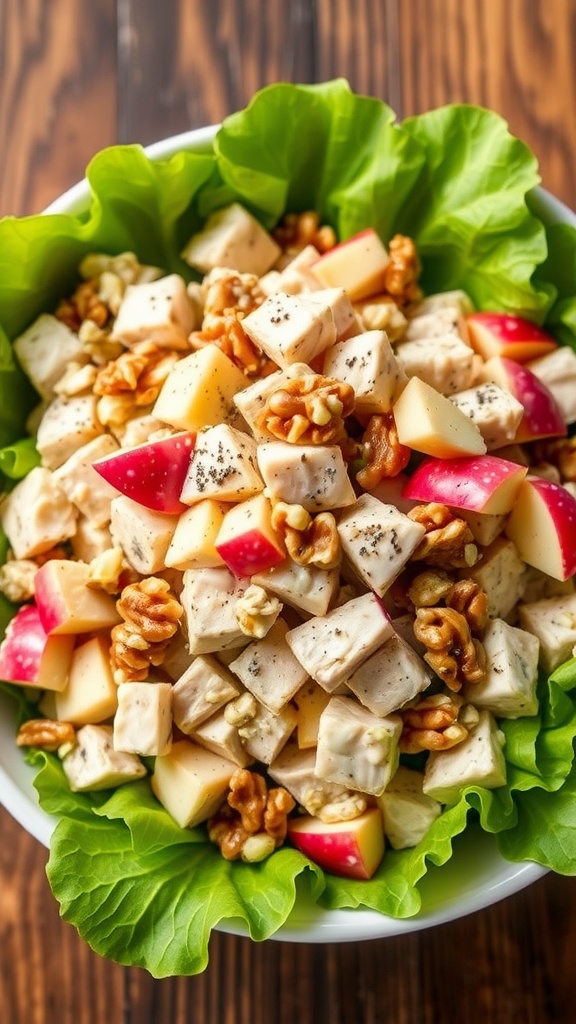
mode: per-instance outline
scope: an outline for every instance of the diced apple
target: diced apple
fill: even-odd
[[[561,410],[564,419],[567,424],[576,423],[576,354],[572,348],[567,345],[559,345],[554,351],[528,364],[528,368],[546,385],[553,395]]]
[[[490,380],[509,390],[524,408],[524,414],[516,432],[514,440],[520,443],[547,437],[564,436],[567,432],[566,424],[559,406],[550,391],[542,381],[527,367],[507,358],[501,357],[493,357],[482,366],[479,373],[479,378],[486,381]]]
[[[418,451],[441,458],[453,458],[464,455],[480,455],[486,451],[486,445],[478,428],[470,419],[447,398],[417,377],[412,377],[395,403],[392,409],[400,443]]]
[[[71,658],[75,639],[73,635],[61,636],[48,636],[43,628],[38,609],[35,605],[24,605],[17,612],[6,628],[6,632],[0,647],[0,679],[15,684],[40,688],[53,691],[62,690],[66,687]]]
[[[505,525],[505,533],[514,543],[520,556],[526,563],[539,569],[555,579],[566,580],[576,573],[576,498],[562,486],[544,478],[527,477],[522,484],[514,507]]]
[[[120,495],[111,502],[111,519],[110,530],[115,546],[121,547],[129,564],[138,572],[145,575],[160,572],[164,569],[166,553],[173,536],[178,520],[177,516],[151,510],[124,495]]]
[[[289,819],[288,826],[288,836],[295,847],[312,861],[323,869],[337,875],[365,880],[372,877],[382,860],[385,849],[382,815],[378,807],[372,807],[359,816],[349,821],[326,823],[313,816],[305,816]]]
[[[527,473],[527,468],[489,454],[455,459],[427,459],[415,470],[404,491],[404,497],[425,502],[437,502],[482,513],[496,515],[508,513],[512,509],[521,484]]]
[[[234,762],[225,759],[187,740],[181,740],[173,743],[170,753],[156,757],[154,773],[151,779],[152,788],[159,801],[182,828],[193,827],[206,820],[217,810],[227,790],[231,777],[237,766]]]
[[[252,498],[231,507],[224,517],[214,545],[222,560],[237,577],[244,577],[265,571],[285,559],[285,551],[281,539],[274,530],[271,523],[272,507],[268,499],[261,493]]]
[[[243,273],[264,274],[275,262],[281,251],[278,245],[253,216],[239,203],[233,203],[216,211],[210,216],[201,230],[192,236],[182,253],[183,259],[190,265],[205,273],[216,267],[232,268]]]
[[[495,356],[504,356],[519,363],[524,363],[550,352],[557,347],[557,343],[550,334],[534,323],[521,317],[499,312],[473,312],[467,318],[469,337],[472,346],[486,361]]]
[[[227,419],[233,411],[233,395],[247,385],[246,377],[218,346],[210,344],[177,361],[164,382],[153,409],[153,415],[159,420],[181,430],[196,431],[206,426],[214,425]]]
[[[340,243],[321,256],[312,266],[312,273],[327,287],[343,287],[353,302],[382,291],[384,287],[384,276],[389,260],[387,251],[376,231],[372,229],[367,229]]]
[[[117,687],[114,682],[110,660],[110,642],[108,637],[98,635],[77,646],[72,655],[67,686],[64,690],[56,694],[56,711],[58,720],[71,722],[76,725],[93,724],[104,722],[113,717],[117,708]]]
[[[179,516],[174,533],[166,554],[165,561],[166,565],[183,571],[192,568],[210,567],[224,565],[223,560],[215,548],[214,543],[230,505],[226,503],[207,498],[188,508]]]
[[[86,563],[63,559],[50,559],[39,568],[35,576],[35,594],[40,620],[47,633],[52,635],[67,634],[75,634],[110,628],[121,621],[113,597],[100,590],[92,589],[87,586],[89,567]]]
[[[128,449],[124,448],[107,455],[93,463],[94,469],[109,483],[123,494],[149,509],[168,514],[177,514],[188,508],[179,498],[188,469],[196,435],[190,432],[182,432],[158,440],[146,442]]]

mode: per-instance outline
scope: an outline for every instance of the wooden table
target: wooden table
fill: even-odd
[[[539,155],[544,185],[569,204],[576,205],[576,0],[180,0],[97,0],[0,0],[0,215],[35,213],[80,177],[91,155],[114,141],[147,143],[191,127],[212,123],[245,104],[257,88],[277,80],[312,82],[345,75],[355,90],[385,98],[401,117],[451,101],[480,103],[498,110]],[[59,917],[44,875],[46,851],[0,810],[0,1021],[4,1024],[185,1024],[262,1024],[384,1022],[399,1024],[573,1024],[576,1018],[576,889],[572,881],[549,876],[501,904],[437,929],[386,940],[327,946],[264,943],[218,934],[212,939],[210,968],[199,978],[154,981],[142,970],[121,968],[97,958]]]

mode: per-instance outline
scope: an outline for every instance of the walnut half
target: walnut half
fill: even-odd
[[[282,787],[268,789],[264,776],[246,769],[237,769],[230,778],[228,798],[220,809],[207,823],[209,839],[218,846],[223,857],[228,860],[242,859],[250,863],[262,860],[282,844],[286,836],[288,815],[295,807],[295,799]]]

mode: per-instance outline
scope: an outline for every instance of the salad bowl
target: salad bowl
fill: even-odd
[[[539,186],[534,158],[495,114],[470,107],[447,108],[397,126],[385,104],[353,96],[343,82],[317,87],[270,87],[246,110],[223,124],[187,132],[147,147],[114,147],[94,159],[85,178],[44,210],[44,228],[36,228],[42,251],[26,287],[33,290],[28,311],[16,296],[4,327],[11,338],[44,308],[48,309],[74,275],[78,260],[86,251],[105,251],[107,237],[114,251],[132,248],[142,260],[180,270],[179,254],[188,234],[220,205],[235,198],[248,203],[270,228],[284,210],[319,206],[344,236],[373,225],[387,238],[401,224],[404,210],[422,251],[425,290],[466,289],[478,308],[500,308],[543,320],[567,342],[575,319],[565,268],[576,252],[576,216]],[[512,797],[505,808],[492,807],[473,795],[460,823],[421,856],[405,877],[406,898],[397,900],[398,913],[378,910],[378,898],[364,901],[356,888],[341,895],[336,884],[327,900],[322,897],[322,882],[302,883],[294,873],[281,915],[260,928],[234,902],[229,912],[224,901],[214,912],[212,926],[228,932],[295,942],[336,942],[383,938],[430,927],[473,913],[533,883],[551,869],[571,873],[570,864],[555,862],[550,849],[541,849],[528,824],[517,826],[523,840],[502,845],[499,834],[513,834],[518,820]],[[0,694],[0,802],[25,829],[51,851],[52,865],[63,849],[53,842],[66,811],[61,807],[43,758],[25,758],[13,741],[19,707],[6,687]],[[157,975],[195,973],[206,965],[209,929],[197,940],[179,937],[172,957],[157,948],[166,937],[151,938],[151,920],[123,922],[124,936],[142,930],[135,952],[121,953],[122,938],[110,945],[82,923],[71,888],[49,864],[49,876],[65,915],[97,951],[125,963],[138,963]],[[279,110],[312,117],[330,152],[320,172],[314,171],[314,157],[302,159],[296,135],[276,159],[272,147],[280,145],[273,121]],[[564,751],[554,769],[554,782],[539,777],[533,789],[548,795],[551,830],[574,786]],[[498,146],[509,167],[501,180],[477,172],[475,185],[457,165],[466,149],[465,161],[487,163],[492,145]],[[389,166],[379,173],[369,159],[370,135],[387,140]],[[86,860],[98,853],[97,829],[90,828],[86,843],[76,854]],[[48,281],[40,285],[40,267],[50,250],[55,254]],[[337,110],[353,137],[343,142],[332,122]],[[9,243],[23,258],[33,239],[19,243],[8,225]],[[460,153],[442,171],[443,149],[463,145]],[[176,933],[178,927],[165,924],[171,913],[167,896],[159,913],[168,932]],[[338,169],[344,152],[352,153],[348,170]],[[455,267],[456,256],[470,265],[466,273]],[[385,205],[390,188],[395,189],[394,203]],[[123,174],[131,179],[131,189],[119,182]],[[524,780],[518,783],[524,797],[530,787]],[[548,254],[557,244],[558,262]],[[12,267],[12,295],[18,283]],[[473,194],[483,186],[489,194]],[[0,284],[0,300],[8,286]],[[466,133],[473,142],[461,144]],[[98,872],[97,855],[92,870]]]

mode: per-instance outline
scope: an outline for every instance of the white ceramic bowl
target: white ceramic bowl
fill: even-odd
[[[472,826],[455,842],[455,852],[449,863],[440,869],[431,867],[419,886],[423,899],[423,909],[415,918],[399,920],[366,910],[321,911],[311,903],[299,902],[286,925],[274,935],[277,940],[315,942],[356,941],[397,935],[431,927],[467,915],[492,904],[528,886],[546,873],[545,869],[533,863],[516,864],[506,861],[499,855],[492,837]],[[34,771],[26,762],[14,742],[14,706],[6,695],[0,694],[0,801],[12,816],[36,839],[48,847],[55,820],[40,809],[33,783]],[[148,155],[153,159],[167,158],[180,150],[195,149],[211,141],[217,129],[215,125],[166,139],[147,148]],[[45,212],[79,214],[86,209],[90,197],[87,183],[84,179],[52,203]],[[576,226],[576,215],[548,193],[539,188],[537,195],[540,216],[549,221],[566,222]],[[242,934],[242,929],[233,924],[222,923],[219,930]]]

